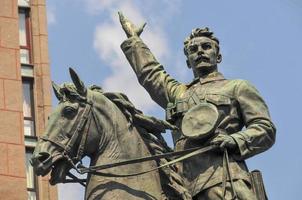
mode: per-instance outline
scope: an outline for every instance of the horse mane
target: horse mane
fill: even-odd
[[[174,130],[172,129],[177,129],[177,127],[171,124],[166,121],[158,119],[154,117],[145,115],[142,111],[136,108],[135,107],[125,94],[121,93],[113,93],[109,92],[103,94],[120,108],[123,113],[127,118],[131,124],[134,124],[146,129],[150,132],[155,133],[164,133],[167,129]]]
[[[60,101],[72,100],[76,100],[80,102],[85,102],[87,98],[79,94],[76,87],[73,83],[66,82],[66,83],[61,84],[60,87],[59,91],[62,96],[62,100],[61,98]]]

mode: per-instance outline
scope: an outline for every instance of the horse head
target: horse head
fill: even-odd
[[[77,162],[81,160],[84,155],[88,155],[94,152],[98,148],[99,136],[96,125],[96,119],[94,118],[92,104],[92,90],[87,89],[74,70],[70,69],[70,73],[73,83],[64,83],[62,86],[52,83],[54,92],[59,101],[58,105],[54,110],[49,117],[45,132],[40,138],[37,144],[31,160],[31,162],[37,175],[45,176],[47,174],[51,171],[51,176],[50,183],[54,184],[65,181],[68,172]],[[89,132],[89,138],[87,138],[88,130]],[[85,145],[89,141],[89,146]]]

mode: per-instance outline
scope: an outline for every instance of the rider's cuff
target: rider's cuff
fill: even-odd
[[[239,160],[243,160],[245,159],[245,155],[247,155],[249,151],[249,149],[248,149],[244,135],[240,132],[236,133],[235,133],[231,135],[230,135],[235,141],[237,145],[237,149],[233,155],[234,159]]]
[[[140,39],[138,36],[133,36],[127,39],[122,43],[120,47],[121,47],[121,48],[124,52],[128,50],[128,49],[132,47],[137,43],[142,43],[141,37]]]

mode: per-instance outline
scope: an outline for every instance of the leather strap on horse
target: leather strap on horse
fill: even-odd
[[[176,163],[184,160],[194,156],[200,154],[216,149],[218,147],[215,145],[205,147],[201,148],[200,147],[188,149],[186,150],[173,152],[165,154],[158,155],[147,157],[130,160],[120,162],[116,163],[94,166],[87,168],[80,164],[78,166],[77,171],[78,171],[82,174],[89,173],[102,176],[111,177],[124,177],[135,176],[144,174],[163,168]],[[172,157],[179,155],[184,155],[180,157],[152,169],[140,172],[131,174],[116,174],[97,172],[100,170],[106,169],[119,166],[136,163],[143,162],[160,158]]]
[[[80,146],[78,147],[78,151],[76,157],[72,159],[79,160],[80,160],[82,156],[85,143],[88,132],[87,126],[84,126],[88,123],[86,122],[91,120],[89,115],[92,107],[92,103],[87,102],[79,123],[78,122],[77,127],[75,130],[72,135],[72,137],[68,143],[65,149],[65,151],[68,155],[70,152],[72,147],[75,143],[77,141],[78,137],[82,131],[83,131],[81,139]]]
[[[84,112],[84,116],[86,119],[84,124],[83,125],[83,126],[86,125],[84,128],[82,135],[82,136],[79,147],[78,148],[77,154],[75,158],[75,160],[80,160],[82,158],[84,151],[85,145],[87,138],[89,130],[90,125],[92,118],[91,120],[91,116],[89,116],[89,114],[91,111],[91,106],[92,105],[88,104],[87,105]],[[86,110],[87,107],[87,112],[85,112]]]
[[[88,103],[87,103],[85,108],[82,114],[80,122],[77,125],[76,123],[76,128],[71,128],[74,130],[71,138],[67,144],[66,146],[59,141],[52,139],[47,136],[42,136],[39,138],[45,141],[48,141],[56,145],[62,149],[64,152],[66,158],[66,155],[68,159],[75,160],[80,160],[82,156],[84,148],[85,143],[87,136],[89,129],[88,131],[88,126],[85,126],[86,124],[91,122],[91,117],[89,117],[89,114],[91,110],[92,105]],[[81,140],[80,145],[78,149],[77,154],[75,158],[70,158],[71,150],[72,146],[74,145],[78,138],[78,137],[83,130],[83,135],[81,136]]]

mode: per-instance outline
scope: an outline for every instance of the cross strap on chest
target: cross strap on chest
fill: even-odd
[[[203,102],[207,102],[206,99],[207,92],[208,90],[208,85],[205,89],[204,93],[200,95],[196,93],[197,87],[191,89],[185,97],[181,98],[175,100],[175,102],[169,102],[166,109],[166,120],[172,123],[176,121],[177,118],[183,116],[192,106],[197,105]]]

